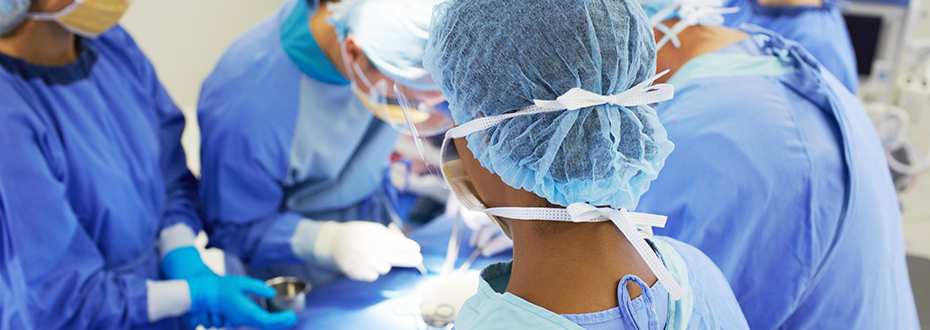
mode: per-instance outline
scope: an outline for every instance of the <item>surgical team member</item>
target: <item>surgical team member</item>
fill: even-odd
[[[383,197],[380,184],[398,134],[405,117],[394,96],[394,81],[401,79],[418,94],[415,99],[421,109],[428,109],[445,100],[420,62],[428,33],[430,13],[434,0],[360,0],[341,3],[291,0],[234,42],[204,83],[199,105],[199,118],[203,142],[201,195],[211,244],[239,256],[255,276],[293,275],[321,285],[341,273],[354,280],[373,281],[395,266],[412,267],[422,263],[419,245],[382,224],[389,221],[392,206]],[[430,123],[429,116],[416,120]]]
[[[675,36],[656,31],[657,40],[679,38],[679,47],[667,42],[658,52],[657,70],[672,70],[668,83],[676,87],[675,99],[658,103],[657,112],[678,150],[666,160],[664,171],[640,200],[639,211],[666,215],[675,220],[656,232],[693,245],[709,256],[726,276],[752,329],[915,329],[919,327],[905,259],[901,219],[897,198],[878,137],[868,117],[854,96],[801,46],[767,30],[755,28],[739,31],[706,23],[684,28]],[[641,1],[654,23],[675,26],[680,21],[713,22],[713,8]]]
[[[477,294],[466,301],[456,319],[455,329],[749,329],[723,274],[699,250],[671,238],[649,237],[651,225],[661,226],[666,217],[629,212],[656,177],[673,147],[653,110],[645,104],[670,98],[674,92],[669,85],[649,87],[655,77],[655,46],[648,19],[636,2],[617,0],[451,0],[437,6],[424,62],[447,97],[457,127],[449,131],[443,144],[443,172],[464,206],[495,216],[504,231],[514,239],[514,261],[490,265],[482,271]]]
[[[179,316],[188,312],[195,323],[277,329],[293,325],[297,321],[293,312],[270,314],[260,309],[246,293],[272,297],[276,291],[257,279],[216,275],[205,266],[192,242],[201,225],[196,180],[186,168],[180,137],[185,121],[159,82],[152,66],[124,29],[114,26],[127,8],[129,0],[0,0],[0,177],[0,250],[2,257],[0,292],[3,304],[0,323],[3,328],[70,329],[172,329],[185,327]]]
[[[778,33],[787,39],[793,40],[799,43],[846,87],[855,95],[858,89],[858,79],[857,62],[845,21],[838,7],[840,0],[725,0],[725,7],[740,7],[739,13],[725,15],[724,26],[737,28],[744,23],[754,24]]]

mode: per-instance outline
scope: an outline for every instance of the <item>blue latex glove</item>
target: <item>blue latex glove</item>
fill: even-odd
[[[190,246],[177,248],[166,254],[161,263],[161,270],[167,279],[176,279],[191,280],[197,277],[204,276],[219,277],[209,267],[204,264],[197,248]],[[222,322],[216,322],[220,316],[209,315],[208,313],[199,313],[195,314],[189,313],[184,317],[193,329],[202,324],[206,328],[222,327]]]
[[[161,265],[161,269],[167,279],[191,279],[200,276],[218,276],[204,264],[197,248],[191,246],[187,246],[174,249],[163,258]]]
[[[222,277],[203,276],[188,280],[191,294],[191,307],[190,312],[195,316],[201,313],[206,313],[214,317],[211,323],[219,321],[226,327],[248,326],[265,330],[284,329],[295,325],[297,321],[297,315],[291,311],[276,313],[269,313],[257,305],[246,293],[268,298],[275,296],[276,291],[262,281],[244,276],[229,275]]]

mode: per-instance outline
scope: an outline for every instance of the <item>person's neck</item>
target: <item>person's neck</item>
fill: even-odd
[[[326,19],[328,12],[325,3],[320,5],[316,12],[311,16],[309,21],[311,32],[320,48],[334,66],[344,77],[348,77],[342,54],[343,48],[338,39],[335,29]]]
[[[741,31],[719,26],[695,25],[685,29],[676,36],[681,42],[677,49],[670,41],[657,52],[657,72],[661,72],[667,69],[669,73],[657,80],[656,83],[663,83],[673,76],[683,66],[690,60],[705,54],[719,50],[740,41],[749,36]],[[669,28],[678,22],[678,18],[662,22]],[[656,40],[660,40],[665,34],[654,28]]]
[[[21,59],[31,64],[49,66],[60,66],[73,62],[78,57],[78,50],[75,43],[76,38],[74,34],[66,30],[56,22],[27,20],[21,26],[11,33],[0,38],[0,53]]]
[[[557,314],[575,314],[599,312],[619,306],[617,291],[621,279],[628,274],[636,275],[651,287],[657,280],[635,249],[612,222],[583,223],[579,224],[547,221],[509,220],[514,244],[514,258],[511,276],[506,291]],[[631,281],[627,286],[632,299],[640,295],[641,289]]]

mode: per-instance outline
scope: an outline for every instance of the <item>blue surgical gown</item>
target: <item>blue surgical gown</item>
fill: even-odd
[[[242,258],[253,276],[264,277],[284,274],[300,276],[317,283],[332,279],[333,273],[295,255],[290,242],[298,222],[304,219],[316,220],[314,230],[325,220],[358,220],[387,221],[382,194],[376,193],[399,133],[375,117],[353,93],[348,83],[329,61],[317,45],[309,29],[308,17],[313,11],[304,0],[289,0],[280,9],[241,36],[232,44],[203,85],[198,112],[202,138],[202,164],[201,193],[211,246],[219,247]],[[311,248],[314,242],[303,242]]]
[[[647,285],[634,275],[627,275],[620,282],[617,293],[620,306],[609,310],[592,313],[559,315],[505,291],[511,276],[512,262],[491,264],[482,271],[477,293],[465,302],[456,319],[455,328],[460,330],[481,329],[582,329],[590,330],[609,329],[677,330],[682,329],[749,329],[746,321],[725,278],[709,258],[695,248],[670,238],[654,236],[649,241],[674,278],[686,292],[686,296],[678,301],[673,300],[660,282],[647,289],[638,297],[631,300],[625,283],[632,282],[643,288]]]
[[[838,0],[824,0],[822,6],[818,7],[809,6],[791,7],[769,7],[760,5],[756,0],[728,0],[727,7],[737,7],[741,10],[736,13],[725,15],[725,26],[736,28],[740,27],[743,23],[753,24],[778,33],[788,39],[793,40],[799,43],[846,87],[854,94],[858,91],[858,79],[857,62],[848,30],[842,14],[837,6]]]
[[[670,236],[699,248],[717,264],[728,279],[752,329],[917,329],[916,311],[906,267],[901,218],[897,197],[877,134],[858,100],[796,43],[767,30],[752,28],[750,37],[725,48],[690,60],[668,81],[676,88],[675,99],[658,104],[657,112],[676,147],[636,210],[669,216],[665,229],[656,229],[657,234]]]
[[[168,319],[153,325],[148,320],[146,281],[160,279],[155,243],[161,229],[180,223],[200,231],[197,181],[187,169],[180,139],[185,120],[158,80],[152,66],[128,34],[119,26],[94,39],[78,38],[79,56],[73,63],[54,67],[31,65],[19,59],[0,54],[0,153],[0,220],[3,231],[0,242],[5,272],[14,271],[12,291],[25,306],[18,314],[39,329],[138,328],[173,328],[181,323],[176,319]],[[2,325],[12,322],[4,308]],[[26,290],[15,282],[25,282]],[[6,283],[8,274],[0,274]]]

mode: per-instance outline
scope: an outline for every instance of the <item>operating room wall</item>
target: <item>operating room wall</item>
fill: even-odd
[[[199,130],[196,124],[196,105],[202,82],[211,71],[228,46],[233,40],[279,7],[284,0],[134,0],[120,23],[133,35],[138,44],[153,63],[160,79],[175,102],[185,115],[188,123],[182,141],[188,156],[188,165],[195,173],[199,173]]]

